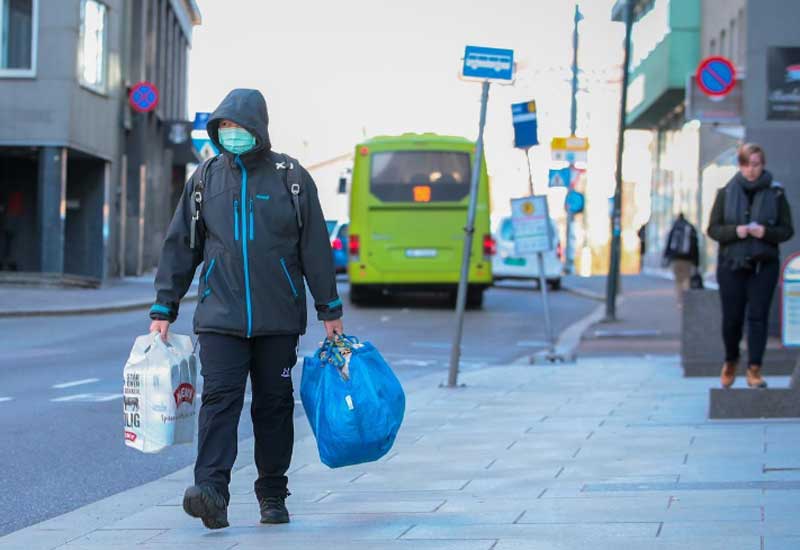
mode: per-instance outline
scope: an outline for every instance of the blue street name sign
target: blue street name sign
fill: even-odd
[[[513,80],[514,67],[513,54],[513,50],[492,48],[475,46],[466,46],[462,71],[463,77],[480,79],[484,80],[507,81]]]
[[[538,137],[538,127],[535,101],[531,100],[523,103],[512,104],[512,120],[514,131],[514,139],[516,148],[526,149],[532,146],[539,144]]]

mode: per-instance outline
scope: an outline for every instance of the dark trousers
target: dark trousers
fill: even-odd
[[[202,332],[199,337],[203,380],[202,403],[199,415],[198,455],[195,467],[195,485],[213,485],[223,494],[227,503],[230,499],[228,487],[237,453],[237,429],[244,400],[248,373],[252,384],[252,397],[251,414],[255,439],[255,461],[259,476],[254,486],[257,498],[287,494],[287,472],[291,460],[294,440],[293,421],[294,402],[291,369],[296,362],[297,335],[264,336],[248,339]]]
[[[749,364],[761,366],[767,339],[768,320],[770,305],[778,279],[780,266],[778,261],[760,263],[753,269],[732,270],[720,262],[717,271],[717,277],[722,307],[722,330],[726,353],[725,361],[738,362],[740,352],[739,346],[742,336],[746,311],[747,325]]]

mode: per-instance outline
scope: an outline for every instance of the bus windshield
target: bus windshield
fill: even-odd
[[[385,202],[434,202],[459,201],[469,195],[471,169],[469,154],[464,152],[440,151],[394,151],[373,153],[371,160],[371,181],[370,188],[373,195]]]

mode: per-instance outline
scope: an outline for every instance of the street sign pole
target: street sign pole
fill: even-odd
[[[533,195],[534,191],[532,175],[532,169],[530,156],[529,152],[531,148],[526,148],[525,151],[528,169],[529,175],[529,195]]]
[[[618,141],[616,155],[615,189],[611,225],[610,265],[607,279],[606,308],[605,321],[610,322],[616,321],[616,302],[620,272],[621,240],[622,167],[624,146],[624,134],[626,127],[627,98],[631,48],[631,35],[633,20],[633,0],[626,0],[625,13],[625,25],[624,54]]]
[[[582,18],[578,5],[576,2],[574,16],[573,39],[572,80],[571,94],[570,129],[572,136],[576,135],[577,121],[577,102],[578,80],[578,50],[579,40],[578,25]],[[566,233],[566,240],[564,270],[565,274],[572,274],[574,266],[574,259],[573,240],[572,236],[574,215],[568,212],[567,216]],[[574,169],[574,162],[570,162],[570,170]],[[571,180],[567,186],[571,189]]]
[[[542,298],[545,320],[546,336],[548,344],[548,361],[554,361],[557,359],[555,351],[555,339],[551,321],[547,283],[545,275],[543,252],[537,252],[537,257],[539,272],[539,282]]]
[[[458,289],[456,307],[456,328],[451,353],[448,380],[448,387],[456,387],[461,353],[461,345],[463,330],[464,315],[466,303],[470,258],[474,233],[474,227],[477,205],[478,184],[481,172],[483,152],[483,137],[486,118],[490,82],[486,79],[482,84],[482,89],[479,131],[471,177],[470,194],[467,222],[465,229],[461,271]]]

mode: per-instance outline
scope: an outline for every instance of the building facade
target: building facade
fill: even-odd
[[[650,182],[636,182],[651,186],[651,216],[647,226],[647,254],[645,264],[655,268],[660,265],[667,234],[675,217],[682,212],[704,234],[715,195],[737,171],[736,151],[740,143],[750,141],[760,143],[767,152],[767,167],[786,188],[790,204],[800,206],[800,175],[794,167],[792,140],[800,136],[800,39],[795,22],[800,13],[800,5],[792,0],[629,0],[634,2],[633,51],[630,79],[627,121],[629,128],[652,132],[651,151],[652,174]],[[711,100],[699,91],[693,79],[699,62],[709,56],[723,56],[732,61],[736,69],[736,86],[723,100]],[[702,236],[701,241],[701,268],[713,279],[716,266],[717,244]],[[618,0],[611,17],[622,22],[626,0]],[[796,237],[784,246],[784,254],[800,249],[800,238]]]
[[[183,128],[189,141],[189,131],[182,122],[187,118],[187,64],[193,26],[200,24],[200,14],[193,0],[0,0],[0,110],[4,123],[0,128],[0,270],[30,273],[68,274],[99,282],[115,276],[141,273],[154,265],[177,193],[185,179],[185,163],[193,161],[177,143]],[[155,110],[139,113],[128,102],[129,91],[142,80],[154,84],[159,93]]]

